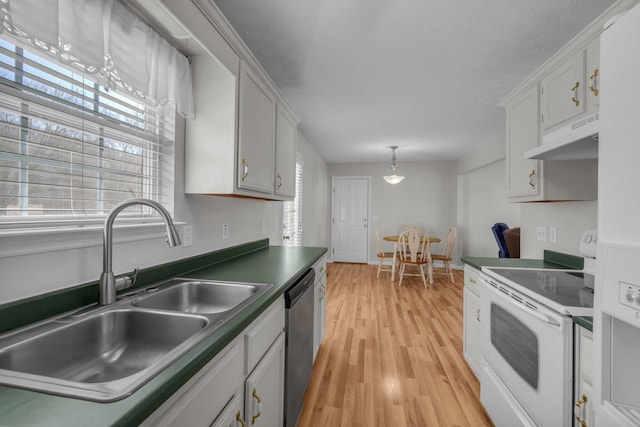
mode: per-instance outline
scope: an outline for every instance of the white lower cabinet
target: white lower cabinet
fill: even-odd
[[[248,426],[262,426],[266,427],[281,426],[283,422],[284,398],[284,386],[285,338],[283,331],[245,382],[245,421]]]
[[[191,427],[208,426],[224,427],[265,426],[281,426],[283,422],[284,389],[285,337],[285,315],[284,298],[280,298],[269,307],[240,334],[142,423],[142,426],[187,426]]]
[[[314,321],[313,352],[314,362],[325,331],[326,323],[326,257],[323,256],[313,267],[315,271],[314,294]]]
[[[478,270],[468,265],[465,265],[464,272],[464,312],[463,351],[465,359],[478,379],[480,377],[481,363],[480,340],[480,324],[481,320],[479,288],[478,278],[480,274]]]
[[[593,335],[591,331],[576,324],[575,329],[575,373],[574,377],[575,391],[574,414],[574,427],[594,427],[593,394]]]
[[[245,427],[246,423],[243,417],[242,406],[242,399],[240,395],[235,395],[225,408],[211,425],[211,427]]]

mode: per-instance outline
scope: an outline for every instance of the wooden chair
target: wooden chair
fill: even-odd
[[[402,286],[402,281],[405,275],[410,276],[420,276],[426,289],[427,286],[427,279],[425,275],[425,269],[427,269],[429,283],[433,284],[431,258],[429,251],[429,240],[427,234],[415,229],[408,229],[401,234],[399,238],[399,261],[400,265],[399,272],[399,286]],[[408,273],[406,270],[407,266],[416,267],[419,273]]]
[[[443,267],[434,268],[434,274],[445,274],[449,275],[451,282],[455,284],[453,272],[450,264],[452,260],[452,251],[456,240],[457,234],[456,228],[450,228],[448,231],[447,237],[444,243],[441,254],[431,254],[431,258],[433,262],[439,261],[443,263]]]
[[[379,259],[379,263],[377,271],[377,279],[381,271],[387,271],[392,272],[392,267],[387,268],[383,268],[383,262],[387,259],[392,260],[394,256],[394,252],[384,252],[383,244],[378,232],[376,227],[375,232],[377,248],[377,255]]]
[[[423,233],[425,233],[425,231],[418,227],[414,225],[402,225],[398,230],[398,235],[402,234],[403,232],[408,230],[410,229],[414,229],[419,231]]]

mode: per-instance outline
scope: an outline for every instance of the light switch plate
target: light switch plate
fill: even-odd
[[[183,228],[183,235],[182,239],[183,247],[188,247],[192,245],[193,241],[193,233],[192,226],[188,226],[186,224]]]
[[[536,232],[536,236],[538,241],[543,241],[543,242],[547,240],[547,233],[546,226],[538,226]]]

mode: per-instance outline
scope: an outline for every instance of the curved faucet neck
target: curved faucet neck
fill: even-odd
[[[158,202],[152,200],[139,198],[124,201],[114,207],[105,219],[103,233],[103,269],[99,283],[99,305],[105,305],[115,302],[116,296],[116,280],[113,273],[112,268],[113,232],[113,227],[115,219],[120,212],[128,207],[135,205],[144,205],[152,208],[158,212],[163,219],[167,230],[167,242],[171,248],[180,244],[180,238],[174,226],[169,212]]]

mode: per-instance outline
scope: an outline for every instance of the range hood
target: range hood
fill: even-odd
[[[594,113],[547,134],[543,136],[543,143],[539,146],[525,152],[524,157],[528,159],[559,160],[598,159],[598,145],[599,113]]]

